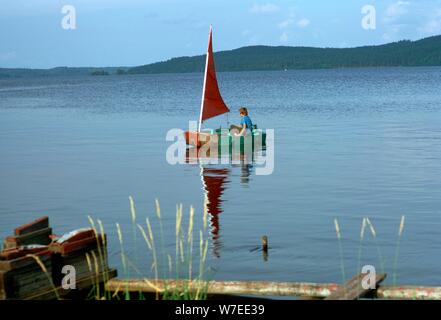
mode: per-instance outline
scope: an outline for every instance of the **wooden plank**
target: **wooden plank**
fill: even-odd
[[[0,271],[0,283],[1,299],[22,299],[28,295],[38,290],[46,289],[50,289],[52,285],[50,280],[51,276],[51,270],[49,265],[47,268],[48,273],[46,273],[37,265],[33,267],[35,269],[25,270],[20,269],[11,271]]]
[[[420,300],[441,300],[441,287],[434,287],[412,286],[382,286],[380,285],[376,291],[374,297],[382,299],[397,299]]]
[[[21,257],[16,259],[10,260],[0,260],[0,270],[6,271],[15,270],[21,268],[29,267],[33,268],[33,267],[38,265],[34,258],[29,256],[27,257]],[[50,265],[51,261],[51,253],[48,251],[45,252],[37,254],[38,258],[39,257],[43,264],[48,265]]]
[[[168,290],[178,290],[188,286],[192,290],[196,290],[208,284],[207,293],[211,295],[244,295],[267,296],[310,296],[323,298],[328,296],[339,288],[339,285],[335,284],[296,283],[286,283],[262,281],[214,281],[206,282],[182,280],[165,280],[143,279],[128,280],[116,279],[112,279],[106,283],[106,289],[113,292],[118,291],[123,291],[153,293],[157,292],[156,288],[161,292],[167,287]]]
[[[326,298],[341,288],[339,284],[325,283],[303,283],[287,282],[245,281],[210,281],[207,293],[211,295],[238,295],[261,296],[293,296],[315,298]],[[169,290],[181,288],[189,284],[188,280],[165,280],[145,279],[113,279],[106,283],[106,289],[113,292],[120,291],[155,293],[156,289],[149,284],[152,284],[160,290],[164,290],[166,285]],[[373,296],[378,298],[391,299],[434,300],[441,300],[441,287],[403,286],[387,286],[379,285]],[[198,288],[195,283],[194,288]]]
[[[57,239],[56,242],[60,244],[63,244],[75,242],[80,240],[88,238],[95,237],[95,233],[94,229],[90,228],[84,228],[76,230],[75,230],[68,233]]]
[[[52,228],[46,228],[35,231],[19,236],[10,236],[6,237],[4,244],[6,250],[7,249],[14,248],[19,246],[26,245],[36,244],[47,245],[51,242],[50,236],[52,233]]]
[[[27,295],[30,292],[43,288],[48,288],[51,284],[49,278],[51,278],[52,271],[51,266],[51,257],[50,253],[47,249],[44,253],[37,254],[47,270],[48,274],[44,272],[41,267],[33,257],[22,257],[12,260],[0,261],[0,299],[21,299]]]
[[[99,283],[103,283],[117,276],[117,269],[109,269],[106,271],[101,273],[97,276],[97,275],[90,276],[77,279],[76,288],[75,290],[82,290],[87,289],[93,286],[97,282],[97,278]],[[65,290],[59,285],[58,287],[43,291],[32,294],[25,298],[25,300],[36,300],[55,299],[55,292],[57,291],[60,297],[62,298],[69,294],[73,290]]]
[[[53,264],[53,277],[55,285],[60,285],[63,275],[61,271],[65,265],[72,265],[75,269],[77,278],[85,277],[95,273],[98,267],[98,272],[102,272],[108,268],[108,262],[107,251],[105,247],[100,249],[100,251],[98,251],[96,240],[96,239],[91,243],[90,243],[88,248],[89,250],[91,245],[94,249],[86,251],[78,250],[65,255],[62,255],[58,253],[54,253],[52,262]],[[90,259],[90,266],[92,270],[90,270],[87,260],[86,254],[88,254]],[[96,260],[92,257],[95,256]],[[101,250],[101,256],[99,255]]]
[[[359,298],[363,297],[369,292],[376,289],[365,289],[362,285],[362,281],[365,276],[369,276],[370,275],[365,273],[361,273],[356,275],[343,286],[334,292],[325,299],[328,300],[355,300]],[[383,281],[386,277],[386,274],[376,274],[375,284],[375,288],[377,288],[377,285]]]
[[[342,287],[337,284],[327,283],[294,283],[292,282],[278,283],[262,281],[209,281],[208,294],[213,294],[263,296],[290,296],[320,298],[326,298]],[[441,300],[441,287],[433,287],[411,286],[407,285],[401,286],[387,286],[379,285],[377,290],[373,290],[373,297],[388,299],[434,300]],[[106,289],[112,291],[120,291],[127,290],[131,292],[136,292],[155,293],[156,291],[149,283],[153,284],[161,290],[164,290],[166,284],[169,290],[181,288],[189,283],[187,280],[167,280],[141,279],[130,279],[126,280],[120,279],[112,279],[106,285]]]
[[[7,289],[8,299],[23,299],[27,296],[37,291],[45,289],[52,289],[52,284],[50,280],[50,273],[49,275],[40,270],[41,271],[36,271],[33,275],[29,274],[27,278],[17,276],[13,278],[12,286],[9,291]]]
[[[37,254],[45,252],[43,251],[48,251],[48,246],[44,246],[40,247],[32,248],[26,247],[22,247],[10,249],[5,249],[7,250],[0,251],[0,261],[17,259],[18,258],[23,257],[29,254]]]
[[[49,247],[51,251],[64,255],[68,255],[72,254],[77,251],[87,251],[92,250],[100,246],[100,251],[106,251],[106,247],[103,246],[103,242],[106,243],[105,236],[99,235],[96,237],[94,236],[85,238],[80,240],[70,242],[70,241],[62,244],[58,243],[51,243]]]
[[[82,277],[78,280],[77,281],[77,289],[80,290],[88,288],[97,283],[97,278],[99,283],[104,283],[117,276],[117,270],[115,269],[107,269],[106,271],[102,271],[98,276],[96,274],[85,276],[87,277]],[[62,295],[67,294],[69,290],[63,290],[62,288],[61,293]]]
[[[8,281],[6,277],[6,271],[0,271],[0,300],[2,300],[6,299],[6,287],[8,287]]]
[[[45,229],[49,227],[49,220],[48,216],[45,216],[38,219],[37,219],[30,223],[21,226],[16,228],[14,231],[15,235],[18,236],[33,232],[38,230]]]
[[[323,298],[330,296],[333,292],[337,292],[342,287],[337,284],[303,283],[296,283],[288,282],[282,283],[259,281],[261,282],[249,281],[209,281],[208,294],[213,295],[222,295],[293,296]],[[180,288],[189,284],[195,289],[202,284],[195,281],[191,283],[186,280],[169,280],[139,279],[126,280],[114,279],[117,275],[116,269],[109,269],[107,273],[104,272],[99,275],[99,281],[104,282],[108,279],[112,279],[106,283],[106,289],[113,292],[129,290],[131,292],[157,292],[149,283],[153,284],[161,290],[164,290],[166,285],[169,290]],[[382,286],[380,285],[373,296],[386,299],[441,300],[441,287],[403,286]],[[91,287],[96,281],[96,275],[82,278],[77,281],[77,288],[81,290]],[[48,291],[35,293],[25,299],[54,299],[54,288]],[[69,292],[58,288],[61,298]],[[4,293],[0,290],[0,300]]]

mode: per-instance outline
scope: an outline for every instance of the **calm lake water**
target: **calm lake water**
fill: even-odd
[[[187,129],[189,120],[198,119],[203,74],[153,75],[16,79],[0,80],[0,234],[2,238],[12,233],[13,228],[43,215],[49,215],[51,224],[57,235],[89,225],[87,215],[102,220],[109,238],[110,263],[121,268],[120,249],[115,225],[118,221],[123,227],[124,249],[144,274],[150,275],[151,256],[140,234],[133,236],[128,196],[135,198],[138,222],[144,226],[146,217],[152,220],[157,242],[161,238],[155,216],[155,198],[160,200],[163,224],[164,251],[174,257],[176,204],[182,203],[186,220],[191,204],[195,209],[195,251],[199,251],[199,238],[205,194],[210,198],[208,265],[211,279],[304,281],[313,282],[342,282],[342,264],[347,278],[356,273],[359,262],[360,230],[362,218],[369,217],[377,233],[376,241],[367,228],[362,246],[361,264],[372,264],[381,272],[381,256],[391,284],[401,215],[407,216],[400,245],[396,273],[399,284],[441,285],[441,72],[441,68],[378,68],[373,69],[325,70],[271,72],[220,73],[218,77],[224,98],[233,111],[229,116],[231,123],[240,121],[236,111],[242,104],[249,108],[252,119],[259,127],[275,129],[274,173],[266,176],[256,175],[256,165],[169,165],[165,157],[169,142],[164,138],[170,128]],[[270,248],[268,260],[257,249],[262,235],[268,235]],[[342,262],[333,219],[338,219],[341,228]],[[226,125],[226,118],[222,116],[207,122],[208,127]],[[140,276],[131,270],[130,277]]]

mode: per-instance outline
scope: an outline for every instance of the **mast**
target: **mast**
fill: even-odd
[[[204,105],[205,95],[206,86],[208,70],[208,65],[210,52],[210,47],[212,36],[212,25],[210,25],[210,27],[208,43],[206,58],[206,61],[204,75],[203,89],[201,101],[200,114],[198,126],[198,132],[202,131],[201,130],[202,122],[203,109]]]
[[[216,74],[213,50],[212,41],[212,28],[210,25],[210,30],[209,34],[208,45],[205,70],[204,77],[203,90],[200,110],[200,114],[198,128],[198,132],[201,132],[202,122],[206,120],[228,112],[230,111],[223,99],[220,92],[219,88]]]

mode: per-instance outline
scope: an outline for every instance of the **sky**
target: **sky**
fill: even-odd
[[[441,34],[441,0],[292,0],[288,1],[228,0],[219,1],[207,0],[0,0],[0,67],[52,68],[58,66],[80,67],[85,66],[133,66],[166,60],[173,57],[205,54],[209,27],[213,24],[213,43],[215,51],[228,50],[250,45],[337,47],[349,47],[381,44],[406,39],[415,40],[429,36]],[[366,14],[362,9],[367,5],[375,7],[375,29],[370,19],[370,28],[363,27],[362,21]],[[64,23],[73,11],[62,11],[65,5],[73,6],[76,19],[69,19],[69,29]]]

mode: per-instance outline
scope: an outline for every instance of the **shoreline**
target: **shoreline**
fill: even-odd
[[[85,76],[95,78],[100,78],[132,76],[145,76],[152,75],[156,76],[161,75],[190,75],[199,74],[203,75],[203,71],[199,72],[171,72],[149,73],[129,73],[121,74],[111,73],[104,75],[96,75],[88,73],[75,73],[53,74],[46,73],[40,74],[7,75],[1,74],[2,70],[7,68],[0,68],[0,81],[5,80],[26,79],[72,77],[83,77]],[[408,69],[441,68],[441,65],[436,65],[430,66],[422,65],[420,66],[369,66],[347,67],[299,68],[288,69],[284,70],[278,69],[242,70],[234,71],[217,71],[218,74],[243,73],[281,72],[282,73],[286,72],[307,71],[319,71],[352,70],[365,70],[388,69],[388,70],[395,69]],[[13,69],[16,70],[30,70],[30,72],[36,70],[45,72],[53,69]],[[103,69],[97,68],[95,70],[101,70]],[[77,69],[76,67],[71,69]]]

